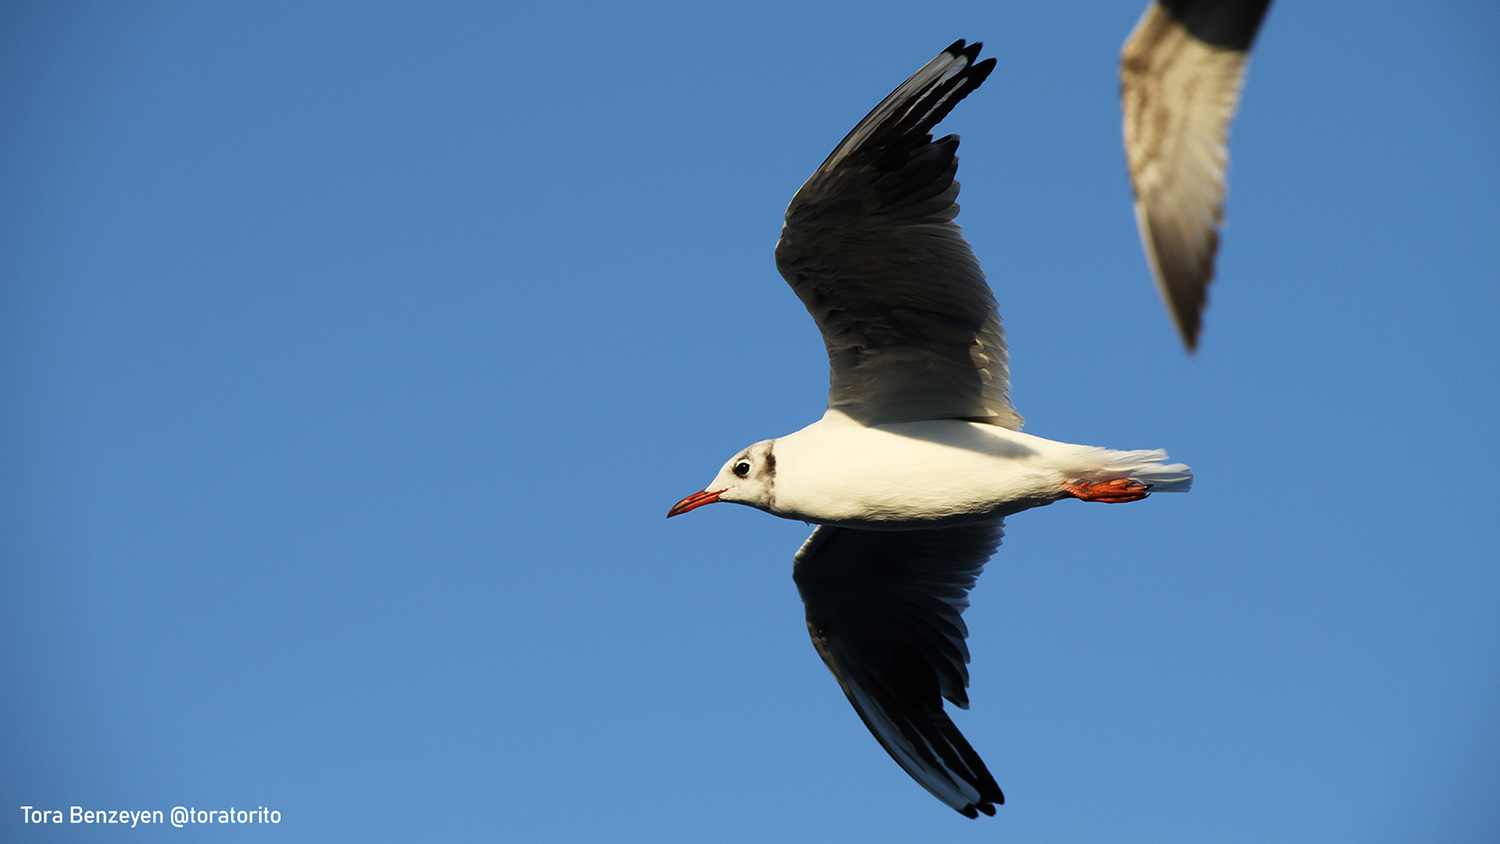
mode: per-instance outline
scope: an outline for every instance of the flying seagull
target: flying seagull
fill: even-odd
[[[1229,123],[1236,110],[1251,47],[1271,0],[1159,0],[1150,5],[1123,46],[1120,70],[1124,144],[1143,246],[1159,292],[1188,350],[1195,351],[1214,266],[1223,214]]]
[[[933,140],[930,130],[993,71],[994,59],[975,63],[981,46],[958,40],[895,90],[852,130],[793,197],[776,250],[777,267],[812,315],[825,340],[831,368],[829,406],[821,419],[793,434],[753,444],[730,459],[707,487],[672,506],[669,518],[719,500],[818,525],[795,557],[793,575],[803,600],[812,643],[870,731],[902,768],[942,802],[972,819],[1005,799],[993,776],[943,710],[942,698],[967,709],[967,630],[960,615],[985,562],[999,545],[1005,516],[1064,499],[1123,503],[1146,498],[1147,490],[1186,491],[1192,472],[1160,451],[1118,451],[1051,441],[1019,432],[1023,421],[1009,401],[1006,347],[995,300],[957,224],[956,134]]]

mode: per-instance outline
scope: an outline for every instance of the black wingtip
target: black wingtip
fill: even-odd
[[[1197,40],[1214,47],[1247,52],[1251,49],[1272,0],[1218,0],[1212,3],[1205,0],[1161,0],[1160,5]]]
[[[974,79],[973,85],[977,88],[990,74],[995,68],[997,64],[996,58],[992,57],[983,61],[973,64],[970,69],[970,73]]]
[[[1199,338],[1202,328],[1202,313],[1205,303],[1178,303],[1171,311],[1171,315],[1187,352],[1191,355],[1197,352],[1199,343]]]
[[[956,58],[962,56],[969,61],[970,65],[965,74],[971,78],[971,87],[976,88],[983,82],[994,69],[996,65],[996,59],[992,57],[976,62],[984,43],[977,41],[965,47],[964,39],[959,39],[945,51]]]
[[[1004,804],[1004,796],[997,789],[992,796],[983,797],[980,802],[968,805],[957,810],[961,814],[970,819],[976,819],[980,813],[992,817],[996,815],[996,804]]]
[[[958,809],[960,813],[969,818],[974,819],[981,813],[992,817],[996,815],[996,805],[1004,805],[1005,799],[1003,792],[990,776],[987,770],[982,770],[983,779],[977,783],[980,793],[977,801]]]
[[[983,42],[977,41],[971,44],[966,44],[966,39],[958,39],[946,48],[944,52],[956,58],[962,56],[968,58],[971,62],[976,59],[983,46]]]

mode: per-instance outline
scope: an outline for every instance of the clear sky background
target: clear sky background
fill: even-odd
[[[0,12],[0,833],[4,841],[1471,842],[1500,840],[1500,340],[1500,7],[1488,2],[1277,3],[1266,20],[1233,136],[1229,220],[1200,355],[1186,357],[1152,289],[1135,230],[1119,137],[1117,54],[1143,3],[1060,3],[452,4],[9,3]],[[904,78],[957,37],[983,40],[1000,67],[939,129],[962,134],[963,225],[1003,306],[1018,405],[1036,435],[1119,448],[1164,447],[1198,473],[1193,493],[1114,508],[1068,502],[1017,516],[971,598],[972,710],[956,719],[1006,791],[997,818],[966,821],[908,779],[869,736],[809,645],[789,568],[807,527],[728,505],[663,519],[739,448],[814,421],[825,405],[826,363],[814,326],[774,269],[772,249],[787,200],[848,129]],[[19,808],[274,808],[278,826],[142,831],[24,826]]]

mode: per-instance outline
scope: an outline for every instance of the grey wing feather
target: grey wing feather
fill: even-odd
[[[829,405],[866,424],[958,417],[1018,429],[1023,421],[1010,404],[1007,351],[996,302],[970,247],[953,221],[958,212],[957,135],[933,141],[930,131],[961,99],[981,84],[994,67],[994,59],[975,63],[980,46],[958,41],[916,73],[876,107],[846,137],[793,197],[776,250],[777,267],[812,315],[823,336],[831,366]]]
[[[951,528],[904,531],[872,531],[824,526],[817,528],[795,557],[794,578],[805,605],[808,627],[814,646],[873,735],[910,776],[944,803],[969,817],[994,813],[994,804],[1004,803],[1003,794],[985,765],[942,708],[942,698],[967,709],[967,629],[960,614],[968,606],[968,593],[1001,539],[1003,525],[999,521]]]
[[[1121,62],[1121,92],[1125,149],[1141,237],[1157,288],[1189,350],[1196,348],[1208,287],[1213,279],[1223,213],[1230,122],[1237,107],[1250,47],[1270,0],[1168,0],[1150,5],[1123,46]]]

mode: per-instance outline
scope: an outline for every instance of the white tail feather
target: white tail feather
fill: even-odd
[[[1119,477],[1126,477],[1151,486],[1151,492],[1187,492],[1191,487],[1193,476],[1191,469],[1187,465],[1179,463],[1166,464],[1167,452],[1161,449],[1147,450],[1119,451],[1101,449],[1108,457],[1104,470],[1112,477],[1102,477],[1096,480],[1109,480]]]

